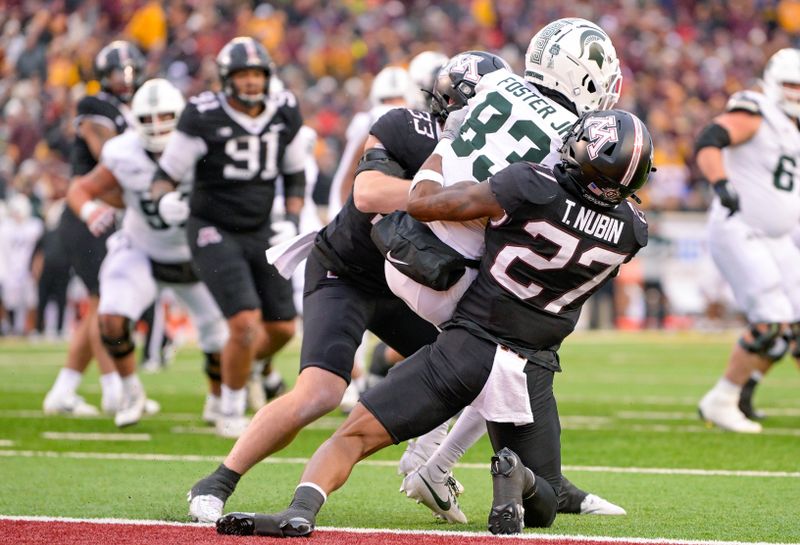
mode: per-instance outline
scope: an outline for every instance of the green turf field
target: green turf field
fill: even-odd
[[[560,516],[547,533],[800,543],[800,375],[791,360],[784,361],[764,382],[755,399],[769,414],[762,436],[744,436],[708,429],[695,417],[696,402],[720,375],[734,338],[732,334],[605,333],[573,335],[562,348],[563,373],[555,379],[561,415],[564,473],[578,485],[627,508],[627,517]],[[200,419],[205,387],[198,350],[183,347],[175,363],[163,373],[142,376],[150,397],[162,402],[163,413],[122,432],[127,441],[75,439],[63,433],[118,433],[110,418],[73,419],[42,416],[41,403],[61,364],[65,346],[0,341],[0,514],[186,520],[186,492],[196,479],[211,471],[234,443],[214,436]],[[339,526],[485,530],[491,490],[488,468],[489,444],[485,438],[468,452],[456,474],[467,489],[460,502],[471,524],[460,528],[435,522],[429,512],[398,493],[400,481],[393,464],[402,454],[402,445],[380,452],[356,469],[347,485],[331,497],[317,521],[320,526]],[[227,506],[227,510],[267,511],[285,508],[302,469],[300,458],[307,458],[343,419],[334,414],[300,434],[294,444],[245,476]],[[296,373],[298,348],[296,344],[279,357],[279,366],[288,378]],[[79,391],[92,403],[99,404],[99,385],[94,367]]]

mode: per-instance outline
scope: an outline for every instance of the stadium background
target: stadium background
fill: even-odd
[[[730,93],[755,83],[767,58],[778,49],[800,44],[800,1],[712,1],[650,0],[617,2],[489,0],[427,2],[423,1],[279,1],[265,3],[231,0],[113,1],[107,0],[5,1],[0,19],[0,201],[19,191],[31,197],[35,213],[43,218],[64,195],[70,174],[66,161],[73,136],[74,106],[82,94],[96,91],[91,62],[101,47],[116,38],[133,40],[148,55],[147,76],[167,76],[189,97],[217,84],[214,56],[225,42],[235,35],[251,35],[261,40],[275,59],[278,75],[299,98],[304,119],[320,136],[316,154],[322,173],[317,199],[325,204],[325,185],[335,170],[347,126],[353,114],[365,108],[372,76],[388,64],[405,65],[418,52],[431,48],[450,54],[471,48],[486,49],[502,54],[518,72],[522,67],[524,51],[532,34],[548,21],[565,16],[581,16],[597,22],[611,34],[621,58],[624,77],[620,106],[645,119],[656,144],[656,172],[642,197],[655,233],[661,237],[617,282],[617,325],[638,327],[649,313],[651,325],[665,325],[658,308],[659,296],[643,297],[643,287],[663,288],[672,304],[666,326],[696,324],[679,317],[703,315],[711,306],[711,318],[716,317],[716,302],[729,302],[706,255],[700,216],[667,216],[666,227],[659,230],[661,212],[705,210],[710,198],[707,184],[700,179],[693,163],[692,143],[698,129],[721,110]],[[591,325],[613,325],[614,319],[597,319]]]
[[[316,153],[324,178],[332,176],[352,114],[366,108],[371,77],[387,64],[405,65],[417,52],[433,48],[450,54],[475,47],[499,52],[519,72],[529,39],[545,22],[568,15],[593,19],[611,34],[622,61],[625,80],[620,105],[646,120],[656,143],[657,172],[643,196],[654,237],[647,251],[616,281],[620,314],[595,324],[637,328],[644,324],[686,328],[721,324],[716,306],[720,281],[706,259],[702,225],[710,192],[693,165],[692,143],[697,131],[723,107],[728,94],[755,83],[768,56],[784,46],[800,47],[800,1],[644,1],[615,2],[490,0],[460,1],[275,1],[270,3],[200,0],[145,1],[123,0],[4,0],[0,2],[0,204],[16,192],[30,196],[36,215],[53,216],[70,180],[66,159],[73,136],[74,105],[82,94],[98,89],[90,67],[100,47],[117,38],[132,39],[148,56],[148,76],[167,76],[189,96],[216,85],[215,54],[229,38],[243,33],[259,37],[273,55],[280,77],[299,98],[305,119],[321,135]],[[602,334],[570,340],[563,349],[567,370],[558,380],[567,473],[629,509],[628,518],[560,517],[550,533],[799,543],[796,508],[799,374],[784,363],[769,378],[760,395],[770,417],[762,437],[745,437],[706,430],[693,413],[698,399],[718,376],[735,334],[730,333]],[[231,443],[204,432],[198,420],[204,386],[197,349],[182,350],[167,374],[143,377],[149,393],[163,404],[163,413],[136,426],[129,442],[99,441],[86,437],[117,432],[109,417],[84,420],[42,417],[41,399],[63,362],[65,344],[47,345],[0,339],[0,542],[49,543],[25,523],[17,533],[4,534],[4,515],[138,518],[186,521],[185,489],[229,451]],[[396,447],[362,469],[323,512],[322,524],[433,529],[428,512],[398,496],[394,465],[403,449]],[[342,420],[336,415],[307,431],[272,464],[261,464],[232,500],[231,509],[282,509],[306,459]],[[485,530],[485,509],[489,500],[484,467],[488,445],[484,441],[467,454],[460,478],[470,487],[463,504],[472,521],[467,530]],[[663,284],[675,313],[660,323],[657,312],[646,322],[644,289]],[[281,354],[278,363],[288,378],[297,370],[297,343]],[[82,391],[92,403],[100,398],[93,366]],[[60,542],[104,542],[94,537]],[[109,531],[107,542],[122,542]]]

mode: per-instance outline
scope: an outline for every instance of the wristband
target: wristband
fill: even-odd
[[[80,219],[85,223],[87,223],[92,215],[100,208],[99,204],[91,200],[89,200],[81,206],[79,214]]]
[[[440,185],[444,186],[444,179],[442,174],[434,170],[430,169],[422,169],[416,173],[413,179],[412,183],[412,187],[423,180],[436,182]]]

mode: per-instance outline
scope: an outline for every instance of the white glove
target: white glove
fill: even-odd
[[[271,223],[271,228],[274,234],[269,239],[270,248],[294,238],[298,233],[298,228],[294,222],[287,220],[282,220]]]
[[[458,110],[449,113],[441,132],[441,139],[455,140],[459,135],[461,127],[469,113],[469,108],[466,106]]]
[[[158,214],[165,223],[170,226],[175,226],[183,224],[187,220],[190,211],[188,203],[182,194],[176,190],[165,194],[158,200]]]
[[[115,221],[115,210],[109,206],[93,201],[88,201],[80,208],[80,217],[86,224],[90,232],[96,237],[100,236],[111,229],[114,225]]]

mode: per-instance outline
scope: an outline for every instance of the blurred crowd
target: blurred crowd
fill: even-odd
[[[69,179],[68,157],[73,136],[74,105],[80,97],[99,88],[92,74],[92,61],[101,47],[117,38],[132,40],[148,57],[148,76],[166,76],[188,96],[218,85],[214,59],[221,46],[235,35],[249,35],[261,40],[273,56],[280,79],[298,96],[306,123],[320,134],[316,155],[324,178],[335,170],[344,142],[344,132],[353,115],[366,107],[371,78],[388,64],[405,65],[418,52],[432,48],[450,54],[469,49],[486,49],[500,54],[520,73],[529,38],[548,21],[567,16],[579,16],[595,21],[611,35],[622,62],[624,81],[620,106],[645,119],[655,140],[657,173],[642,196],[646,210],[705,210],[710,199],[708,188],[693,167],[693,141],[700,128],[722,109],[730,93],[756,84],[767,58],[780,47],[800,46],[800,0],[714,0],[706,2],[683,0],[620,0],[615,2],[543,0],[402,1],[358,0],[321,1],[313,0],[53,0],[6,0],[0,12],[0,205],[17,193],[28,196],[34,217],[47,219],[51,206],[64,196]]]

